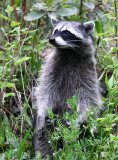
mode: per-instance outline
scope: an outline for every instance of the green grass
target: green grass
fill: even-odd
[[[40,76],[40,72],[43,56],[42,51],[44,54],[49,47],[51,46],[47,43],[50,32],[47,35],[46,31],[50,26],[49,16],[45,19],[40,17],[40,21],[34,21],[30,22],[22,21],[22,14],[19,12],[18,16],[21,23],[16,23],[14,11],[12,7],[10,7],[10,1],[5,0],[0,3],[0,16],[1,20],[0,27],[1,31],[0,38],[0,111],[0,160],[11,160],[16,159],[21,160],[25,159],[30,160],[32,155],[32,139],[33,135],[32,126],[32,122],[36,106],[33,105],[34,100],[32,95],[32,91],[37,82],[37,78]],[[117,112],[118,102],[117,94],[118,90],[118,60],[117,33],[114,26],[117,26],[117,22],[115,12],[116,9],[114,3],[107,1],[110,7],[108,12],[105,10],[103,5],[97,7],[99,8],[90,9],[91,5],[93,7],[96,1],[89,3],[85,0],[86,4],[82,6],[78,2],[75,1],[74,7],[76,6],[78,10],[82,9],[82,13],[77,15],[73,15],[69,17],[59,17],[65,20],[76,20],[82,22],[90,20],[94,20],[96,25],[94,35],[94,39],[97,50],[97,60],[98,76],[99,80],[105,82],[109,92],[106,98],[103,99],[103,104],[105,109],[101,116],[95,119],[92,115],[92,111],[90,109],[87,113],[87,124],[83,125],[83,129],[81,130],[79,125],[76,124],[76,118],[80,115],[76,111],[76,97],[67,101],[74,113],[75,114],[71,114],[70,110],[61,117],[55,115],[50,111],[48,111],[49,115],[53,122],[54,132],[49,131],[50,136],[49,140],[54,152],[53,154],[55,160],[77,160],[75,159],[84,160],[118,160],[118,132],[117,134],[118,118]],[[62,2],[57,5],[61,8],[69,8],[71,5]],[[63,139],[63,148],[59,149],[57,145],[60,138]],[[14,3],[17,7],[21,8],[21,2],[16,0]],[[31,158],[35,160],[41,159],[40,153],[37,153],[36,157]],[[30,1],[30,3],[26,4],[27,10],[29,5],[33,6],[34,2]],[[51,6],[52,1],[50,1],[48,6]],[[49,10],[45,13],[48,14]]]
[[[83,129],[81,131],[79,126],[77,125],[76,120],[79,115],[80,114],[76,112],[76,105],[75,98],[76,100],[75,96],[73,99],[69,100],[69,104],[71,108],[74,112],[74,114],[73,114],[69,111],[63,115],[63,118],[52,118],[53,122],[53,124],[56,124],[56,128],[53,133],[51,131],[50,133],[51,137],[50,139],[51,145],[54,150],[54,160],[58,159],[60,160],[65,159],[72,160],[70,159],[77,160],[92,160],[105,159],[116,160],[118,157],[118,149],[117,151],[118,146],[117,142],[118,140],[117,133],[118,115],[111,113],[109,113],[109,111],[108,107],[105,107],[105,110],[101,117],[97,119],[93,117],[93,111],[88,109],[87,114],[87,124],[83,125]],[[61,148],[57,150],[57,145],[60,138],[64,139],[63,140],[63,148]],[[51,119],[50,113],[49,111],[49,116]],[[60,117],[58,116],[54,115],[56,116],[54,117]]]

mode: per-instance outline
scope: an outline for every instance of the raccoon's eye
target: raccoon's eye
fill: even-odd
[[[57,28],[54,32],[55,35],[58,31],[58,30]]]
[[[71,33],[67,30],[64,30],[63,33],[65,34],[69,34]]]

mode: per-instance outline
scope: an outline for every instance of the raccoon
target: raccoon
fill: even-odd
[[[94,22],[89,21],[82,24],[83,23],[72,21],[60,21],[52,19],[52,22],[54,29],[53,34],[49,41],[55,48],[55,51],[48,56],[45,64],[43,65],[39,82],[39,85],[35,89],[36,106],[37,106],[34,124],[34,127],[36,131],[33,142],[34,147],[34,151],[40,151],[42,157],[45,158],[47,154],[52,155],[52,150],[48,144],[47,121],[46,122],[47,114],[47,109],[51,109],[55,113],[62,115],[67,109],[67,99],[71,99],[73,95],[76,95],[78,99],[77,111],[81,113],[77,120],[77,123],[82,124],[86,121],[86,110],[91,105],[94,109],[97,105],[97,114],[99,117],[102,106],[101,97],[99,89],[99,83],[97,79],[96,65],[95,52],[96,52],[92,37],[92,33],[95,27]]]

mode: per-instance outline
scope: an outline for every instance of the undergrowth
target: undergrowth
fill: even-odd
[[[114,160],[118,159],[118,137],[117,133],[118,117],[117,113],[118,101],[118,45],[117,27],[118,23],[117,16],[117,12],[118,4],[113,1],[106,0],[102,4],[95,1],[87,0],[72,1],[62,0],[57,1],[55,0],[41,1],[40,5],[37,5],[37,0],[25,4],[26,0],[20,1],[18,0],[12,1],[5,0],[0,2],[0,16],[1,20],[0,25],[0,160],[13,160],[32,159],[36,160],[41,159],[40,154],[37,154],[33,159],[32,154],[33,151],[32,142],[33,133],[32,128],[32,124],[34,109],[36,108],[32,94],[33,87],[37,84],[37,79],[40,75],[40,69],[46,54],[49,54],[51,46],[47,43],[50,35],[51,27],[50,13],[53,12],[63,20],[67,20],[84,22],[89,20],[93,20],[96,26],[95,27],[94,40],[97,51],[96,57],[98,62],[97,67],[99,80],[105,83],[109,92],[106,98],[103,98],[104,111],[100,117],[95,119],[92,115],[92,109],[87,110],[87,121],[86,125],[80,126],[76,124],[76,119],[79,115],[76,110],[76,97],[68,100],[68,111],[61,117],[55,115],[50,111],[48,111],[50,119],[54,129],[54,133],[50,131],[50,137],[49,142],[53,149],[54,153],[53,152],[54,159],[65,160],[74,160],[78,159],[83,160]],[[58,141],[63,141],[63,147],[58,147]],[[26,16],[25,16],[27,12],[31,12]],[[74,114],[70,114],[73,109]]]
[[[56,116],[56,119],[54,115],[51,111],[48,112],[51,120],[50,123],[53,124],[54,130],[53,134],[50,130],[50,141],[49,141],[54,151],[53,155],[55,160],[57,159],[64,160],[62,159],[75,160],[88,160],[103,159],[116,160],[118,157],[118,149],[117,151],[118,145],[117,143],[118,139],[117,135],[118,116],[112,113],[108,112],[108,108],[106,105],[105,110],[101,117],[96,119],[93,115],[93,109],[87,109],[87,115],[86,120],[87,118],[87,124],[82,126],[81,127],[77,125],[76,121],[79,116],[79,114],[76,110],[77,106],[77,98],[73,96],[73,99],[69,99],[67,109],[68,107],[68,112],[66,112],[63,116],[63,118],[59,118],[59,116]],[[58,148],[58,143],[59,139],[63,139],[63,148]],[[74,111],[74,114],[72,114],[72,111]],[[79,129],[82,128],[84,129]]]

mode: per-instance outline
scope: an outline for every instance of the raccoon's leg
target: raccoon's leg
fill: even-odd
[[[77,124],[84,124],[86,121],[86,112],[84,111],[81,112],[81,110],[78,118],[77,121],[76,119]]]
[[[95,117],[99,117],[101,113],[101,112],[103,109],[102,108],[102,104],[100,99],[98,105],[96,102],[92,102],[94,103],[92,104],[87,103],[87,99],[86,102],[84,98],[83,101],[81,100],[80,99],[77,107],[77,111],[81,113],[80,114],[77,120],[78,125],[79,124],[83,124],[86,123],[86,117],[87,119],[86,115],[86,111],[87,112],[92,109],[93,115]]]
[[[34,119],[34,130],[37,132],[34,134],[33,141],[34,152],[39,151],[42,157],[42,158],[46,158],[47,154],[48,155],[52,156],[52,152],[50,146],[48,142],[48,136],[46,124],[45,119],[46,121],[46,112],[42,111],[44,112],[39,112],[39,110],[37,111],[36,112]]]

